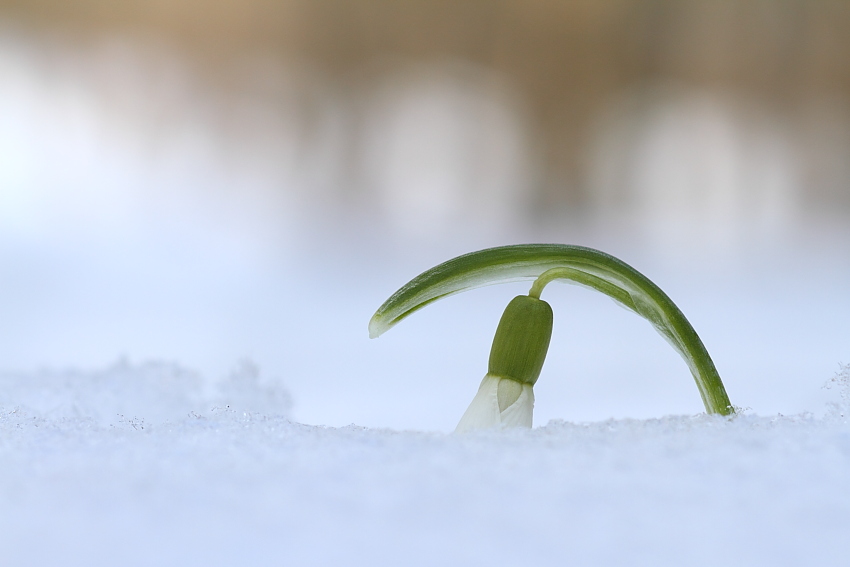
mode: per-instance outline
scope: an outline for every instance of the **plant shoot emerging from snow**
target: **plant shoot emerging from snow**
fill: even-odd
[[[695,380],[707,412],[728,415],[734,411],[718,373],[706,349],[691,325],[670,298],[645,276],[624,262],[598,250],[577,246],[550,244],[531,244],[491,248],[457,257],[420,274],[397,291],[378,309],[369,324],[370,337],[375,338],[415,311],[434,301],[459,292],[491,284],[530,279],[534,282],[528,295],[515,297],[505,310],[494,337],[487,372],[475,397],[456,428],[459,432],[492,427],[531,427],[534,400],[533,387],[541,371],[550,341],[553,319],[552,308],[539,297],[546,285],[558,278],[599,291],[649,321],[685,360]]]

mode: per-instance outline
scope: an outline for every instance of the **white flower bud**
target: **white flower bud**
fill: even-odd
[[[482,429],[523,427],[532,428],[532,423],[534,399],[532,384],[518,382],[512,379],[487,374],[482,381],[477,393],[461,419],[455,431],[459,433]]]

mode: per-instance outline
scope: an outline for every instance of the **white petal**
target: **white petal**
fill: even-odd
[[[522,391],[518,399],[504,410],[500,412],[498,401],[498,386],[500,381],[505,379],[487,374],[483,379],[476,395],[461,419],[455,431],[461,433],[481,429],[508,427],[520,427],[531,428],[533,415],[534,396],[532,386],[528,384],[523,384]]]
[[[517,400],[511,405],[501,412],[501,425],[506,428],[513,427],[532,428],[534,398],[533,389],[530,384],[523,384],[522,392]]]
[[[499,426],[501,422],[497,396],[499,378],[488,374],[484,377],[476,394],[457,426],[455,432],[460,433],[474,430],[491,428]]]

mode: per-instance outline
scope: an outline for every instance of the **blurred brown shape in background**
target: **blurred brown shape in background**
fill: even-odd
[[[413,235],[462,223],[518,223],[575,216],[610,217],[671,234],[696,230],[728,243],[754,234],[771,235],[810,215],[850,211],[850,3],[842,1],[680,1],[676,0],[560,1],[219,0],[207,1],[6,0],[0,3],[0,59],[21,72],[0,77],[0,120],[21,79],[42,85],[47,106],[61,104],[48,93],[57,84],[77,84],[94,117],[159,159],[156,171],[171,171],[162,163],[193,162],[201,164],[183,176],[205,202],[240,190],[238,197],[221,197],[229,208],[252,186],[248,217],[286,210],[313,210],[320,217],[336,207],[379,217]],[[16,143],[7,128],[5,144]]]

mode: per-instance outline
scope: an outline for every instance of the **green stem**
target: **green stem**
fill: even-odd
[[[557,279],[565,279],[593,289],[601,291],[633,311],[637,310],[636,309],[630,295],[627,291],[623,290],[603,279],[575,269],[569,268],[552,268],[539,276],[534,282],[529,292],[529,296],[539,299],[542,292],[546,285]]]
[[[539,276],[534,282],[528,295],[538,300],[546,285],[557,279],[565,279],[597,290],[607,295],[630,310],[646,317],[683,357],[690,366],[705,406],[708,413],[731,414],[733,410],[719,375],[706,349],[693,328],[675,304],[654,283],[651,287],[644,285],[653,283],[643,276],[637,283],[648,296],[655,296],[655,307],[662,315],[662,320],[670,323],[658,325],[653,316],[648,317],[639,311],[630,293],[605,280],[579,270],[570,268],[552,268]]]

